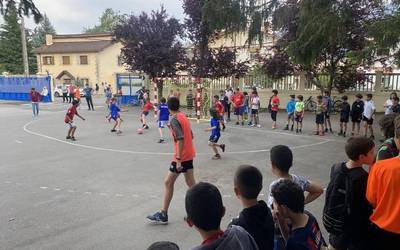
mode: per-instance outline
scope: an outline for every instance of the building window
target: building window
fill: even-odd
[[[88,63],[88,57],[86,56],[80,56],[80,64],[83,65],[87,65]]]
[[[63,65],[70,65],[70,56],[62,56],[62,59]]]
[[[44,56],[43,59],[43,65],[54,65],[54,57],[52,56]]]

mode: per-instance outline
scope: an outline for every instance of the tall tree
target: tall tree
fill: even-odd
[[[37,27],[35,27],[31,36],[31,41],[33,48],[37,48],[42,46],[44,45],[46,40],[45,39],[46,34],[56,34],[55,28],[54,28],[46,14],[44,14],[42,19]]]
[[[162,93],[163,82],[157,77],[171,77],[175,75],[180,66],[184,64],[185,60],[185,51],[180,41],[183,35],[183,27],[177,19],[168,16],[163,6],[160,10],[153,11],[149,14],[143,12],[139,16],[133,15],[122,21],[115,27],[114,36],[123,44],[122,53],[122,60],[127,66],[129,70],[143,72],[149,75],[157,83],[160,97]]]
[[[40,12],[37,8],[35,4],[34,5],[33,0],[19,0],[21,1],[11,0],[0,0],[0,13],[3,15],[7,13],[8,11],[14,9],[16,5],[17,6],[16,10],[19,16],[26,15],[24,16],[29,16],[32,14],[36,23],[37,23],[41,20],[42,16]],[[18,5],[17,4],[18,1]]]
[[[8,72],[12,74],[22,74],[24,71],[22,51],[21,30],[20,26],[18,23],[18,18],[17,9],[10,6],[7,12],[4,17],[4,24],[0,28],[0,72]],[[34,56],[32,53],[32,48],[29,42],[27,42],[28,55],[28,59],[30,59],[30,72],[36,72],[36,60],[33,60]]]
[[[119,21],[122,17],[122,16],[110,8],[107,8],[102,14],[100,18],[99,19],[99,24],[91,28],[86,28],[83,33],[108,33],[112,32]]]

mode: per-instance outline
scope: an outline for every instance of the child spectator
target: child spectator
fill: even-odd
[[[287,127],[286,125],[285,130],[289,130],[289,126],[291,123],[291,131],[295,130],[294,129],[294,116],[296,104],[295,97],[295,95],[290,95],[290,99],[291,98],[287,104],[286,109],[286,110],[288,114],[288,118]]]
[[[365,250],[369,249],[370,245],[368,241],[371,231],[371,224],[368,219],[372,212],[372,208],[365,197],[368,175],[368,173],[363,169],[363,165],[371,166],[374,162],[375,158],[375,147],[374,142],[370,139],[362,137],[353,137],[348,140],[345,146],[346,154],[348,158],[347,162],[343,162],[336,164],[331,168],[330,177],[330,181],[327,188],[325,205],[324,207],[323,220],[325,227],[329,233],[329,244],[336,249],[356,249]]]
[[[250,101],[251,103],[251,119],[249,123],[250,126],[256,126],[259,128],[261,128],[261,126],[259,122],[259,118],[260,100],[257,90],[253,90],[253,94]]]
[[[395,142],[394,137],[394,121],[398,114],[389,114],[384,116],[383,116],[379,123],[383,135],[384,135],[385,139],[382,144],[379,148],[377,152],[377,156],[376,159],[377,161],[382,160],[389,159],[395,157],[399,155],[399,151]]]
[[[325,107],[325,111],[324,116],[325,120],[324,125],[325,123],[325,132],[328,132],[328,128],[330,132],[333,133],[333,132],[330,119],[330,114],[332,110],[332,100],[330,96],[330,92],[328,91],[324,91],[324,95],[322,98],[322,102],[323,102]]]
[[[70,108],[68,108],[64,121],[69,127],[68,133],[66,138],[67,140],[70,139],[73,141],[75,141],[76,140],[74,135],[77,128],[73,121],[75,115],[82,119],[84,122],[85,118],[84,118],[78,114],[77,109],[78,105],[79,107],[79,103],[77,100],[73,100],[72,105]]]
[[[203,95],[201,103],[201,107],[204,120],[205,119],[208,117],[208,112],[210,108],[210,99],[208,95],[208,93],[206,89],[203,90]]]
[[[324,135],[324,117],[326,110],[325,104],[323,102],[322,96],[317,96],[316,114],[316,118],[315,122],[316,124],[316,128],[315,135],[325,136]]]
[[[277,125],[276,121],[277,119],[277,114],[279,109],[280,101],[278,97],[278,92],[277,90],[273,90],[273,97],[272,95],[270,103],[271,107],[271,117],[273,122],[272,123],[272,129],[276,129]]]
[[[122,133],[121,129],[120,131],[120,125],[121,127],[122,120],[119,113],[121,111],[117,103],[119,103],[118,102],[117,98],[113,98],[111,99],[110,110],[110,119],[113,119],[115,122],[115,124],[111,130],[111,132],[116,132],[118,135]]]
[[[236,125],[239,125],[241,120],[241,124],[244,125],[244,116],[243,118],[244,106],[245,97],[244,95],[240,90],[239,88],[236,88],[236,90],[231,98],[232,103],[234,108],[234,115],[236,115],[237,119]]]
[[[208,144],[213,150],[215,154],[212,158],[213,160],[217,160],[221,159],[221,156],[218,151],[217,147],[221,148],[222,152],[225,152],[225,144],[217,144],[219,139],[221,135],[220,130],[220,118],[215,108],[211,108],[210,111],[211,118],[210,125],[211,127],[204,130],[207,132],[211,131],[211,135],[210,135]]]
[[[364,108],[363,117],[365,132],[364,131],[364,136],[367,137],[368,131],[369,129],[370,133],[370,138],[374,140],[373,123],[375,111],[375,107],[374,103],[372,99],[372,94],[367,94],[367,98],[364,104]]]
[[[360,135],[360,124],[362,120],[363,116],[364,108],[364,103],[362,99],[363,97],[361,94],[357,94],[356,96],[356,100],[353,102],[351,110],[351,114],[350,114],[352,122],[352,132],[351,134],[352,136],[356,135]],[[357,131],[355,131],[355,130],[357,126]]]
[[[234,190],[236,195],[241,202],[244,208],[240,213],[238,218],[233,219],[230,225],[237,225],[243,227],[255,240],[258,246],[259,250],[272,250],[274,245],[274,222],[270,210],[265,202],[257,199],[259,194],[262,189],[262,174],[257,168],[249,165],[242,165],[236,171],[234,179]]]
[[[343,95],[342,100],[343,101],[340,108],[340,131],[339,136],[341,136],[346,137],[347,127],[347,123],[349,122],[350,112],[350,106],[348,102],[347,103],[348,97]]]
[[[254,250],[258,249],[257,245],[252,236],[241,227],[239,226],[230,226],[225,232],[221,230],[220,225],[222,217],[225,215],[225,207],[223,206],[222,197],[218,189],[213,185],[208,183],[200,182],[189,189],[186,194],[185,201],[185,205],[187,216],[186,221],[189,226],[195,228],[200,234],[203,239],[203,243],[199,246],[192,249],[195,250],[215,250],[217,249]]]
[[[148,250],[179,250],[179,247],[175,243],[166,241],[159,241],[161,242],[156,242],[151,245],[146,249]]]
[[[318,250],[326,248],[326,244],[321,232],[317,221],[313,215],[307,211],[304,210],[304,197],[302,188],[291,180],[284,179],[279,181],[272,189],[272,194],[274,201],[273,212],[278,218],[282,234],[286,241],[286,250],[312,249]],[[291,223],[290,231],[285,219],[289,219]]]
[[[219,99],[219,96],[217,95],[215,95],[213,101],[214,107],[216,111],[219,116],[220,120],[220,124],[222,128],[223,132],[225,130],[224,115],[224,106]]]
[[[143,109],[140,120],[141,120],[142,124],[142,128],[147,129],[149,129],[149,126],[147,124],[146,117],[148,116],[149,112],[151,109],[155,110],[155,108],[153,104],[151,102],[149,98],[147,98],[143,107]]]
[[[163,143],[165,141],[163,135],[163,129],[168,125],[169,117],[169,112],[168,107],[166,103],[166,100],[163,96],[160,100],[160,103],[158,113],[158,124],[159,132],[160,136],[159,143]]]
[[[304,99],[302,95],[298,95],[295,107],[295,113],[296,129],[296,133],[302,133],[303,122],[304,114],[305,104],[303,100]]]
[[[243,118],[247,123],[248,119],[249,109],[250,98],[247,92],[243,92],[244,97],[243,114]]]
[[[368,179],[366,197],[374,209],[370,219],[373,224],[373,232],[371,236],[371,240],[374,244],[373,249],[396,249],[400,244],[400,201],[399,197],[400,183],[400,157],[394,157],[390,159],[379,161],[371,168]],[[395,130],[395,142],[398,148],[400,147],[400,118],[396,117],[394,124]]]
[[[39,103],[41,98],[40,93],[35,90],[35,88],[31,88],[31,90],[29,94],[31,100],[33,115],[35,117],[39,116]]]
[[[323,193],[323,189],[321,185],[315,182],[313,182],[302,176],[298,176],[293,174],[290,174],[289,171],[293,164],[293,156],[292,152],[288,146],[282,145],[278,145],[271,148],[270,153],[270,157],[272,172],[278,179],[273,181],[270,185],[269,189],[271,194],[272,187],[281,179],[289,179],[293,181],[297,184],[302,188],[303,192],[307,192],[305,199],[305,205],[313,201],[319,197]],[[268,204],[271,207],[273,200],[270,194]]]
[[[186,96],[186,100],[188,115],[190,117],[192,117],[193,108],[194,106],[193,107],[193,102],[194,98],[193,97],[192,89],[189,89],[187,94]]]
[[[399,114],[400,112],[399,97],[396,96],[392,98],[393,103],[391,107],[390,106],[391,113]]]

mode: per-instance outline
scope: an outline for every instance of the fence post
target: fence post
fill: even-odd
[[[305,71],[304,73],[303,71],[299,73],[299,91],[303,91],[301,92],[305,91],[307,79],[306,78]]]
[[[376,71],[375,84],[374,88],[374,92],[378,94],[379,93],[380,93],[382,89],[382,85],[383,73],[382,71]]]

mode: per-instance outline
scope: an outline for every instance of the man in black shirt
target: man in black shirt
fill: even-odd
[[[238,218],[233,219],[229,226],[236,225],[243,227],[255,240],[258,246],[259,250],[272,250],[274,245],[274,224],[270,210],[264,201],[258,201],[257,198],[262,188],[262,175],[259,170],[255,167],[247,165],[242,165],[237,169],[234,179],[234,192],[241,202],[244,208]]]

